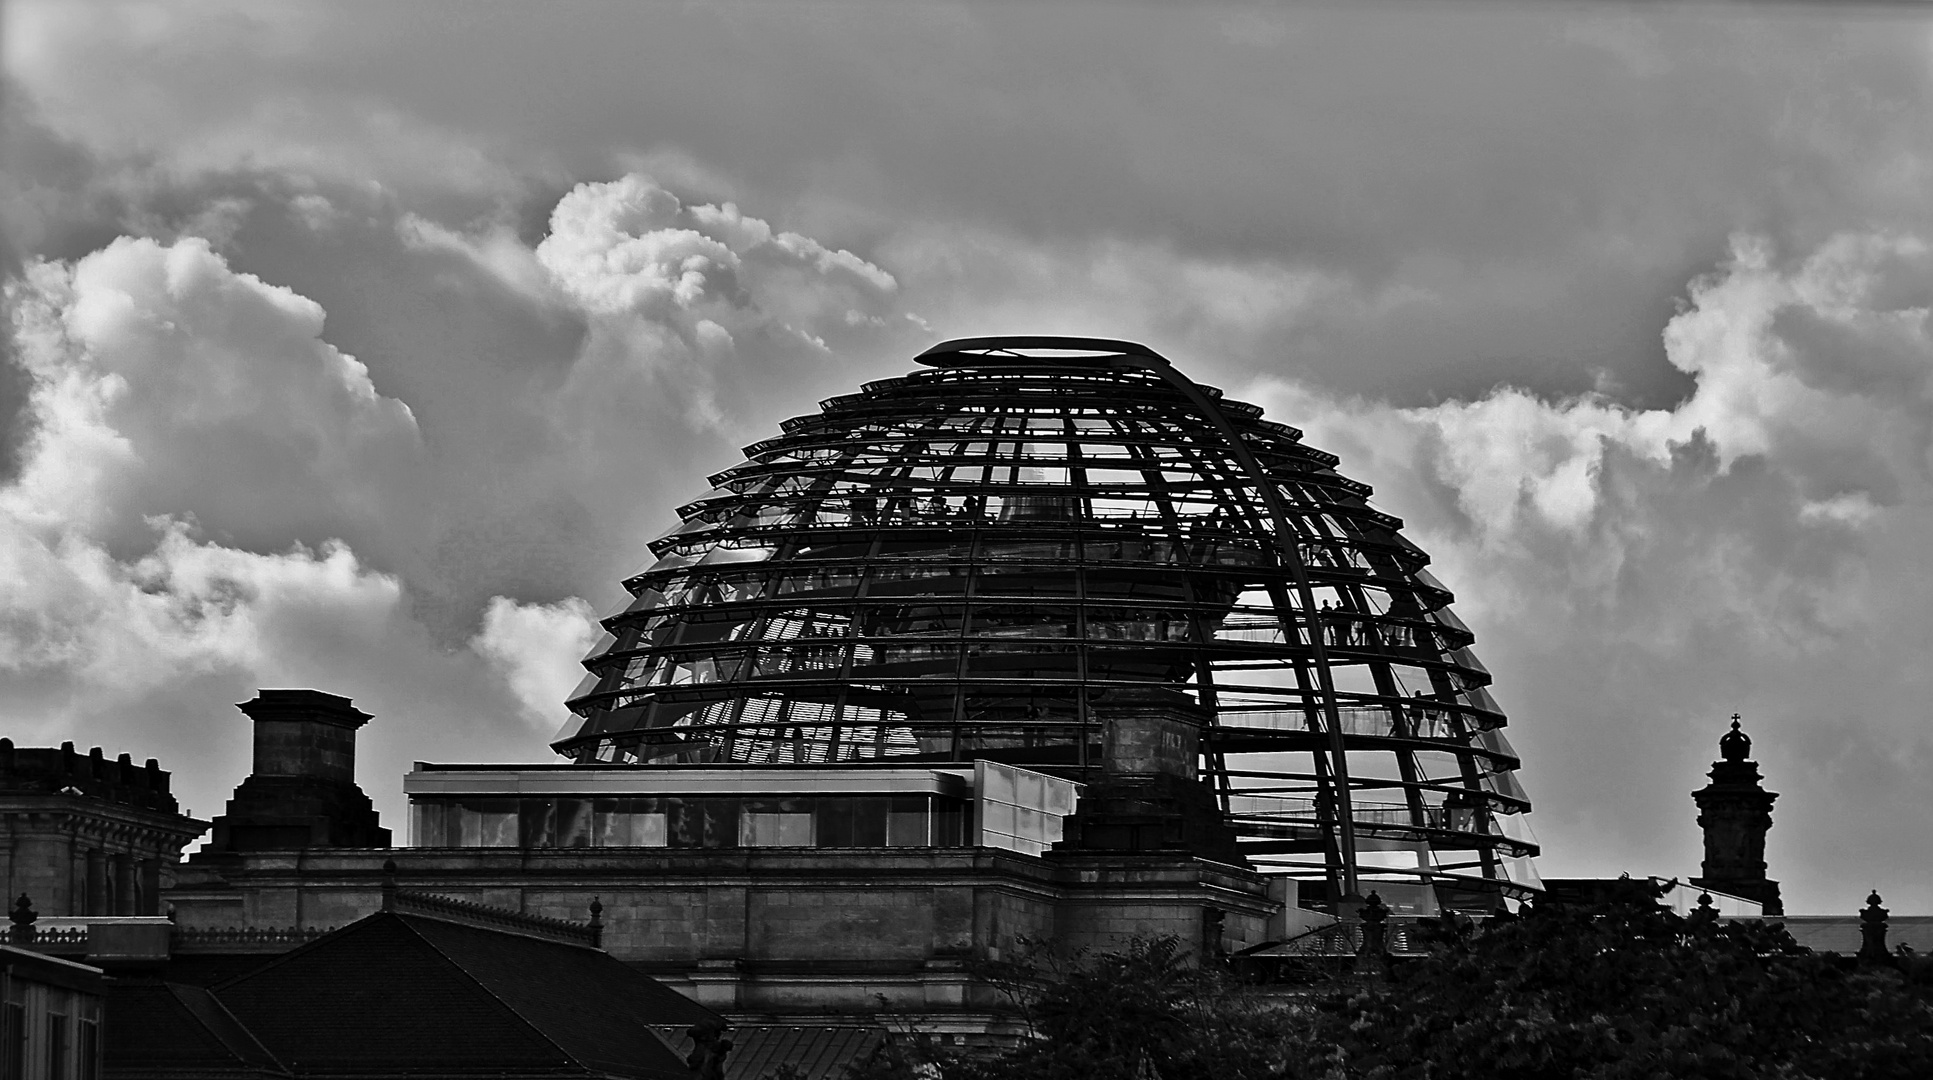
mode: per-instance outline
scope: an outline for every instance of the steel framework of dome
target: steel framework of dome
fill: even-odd
[[[1377,888],[1387,897],[1520,896],[1538,887],[1517,764],[1468,632],[1397,519],[1367,505],[1370,488],[1335,472],[1336,457],[1301,444],[1301,433],[1187,378],[1143,345],[1098,339],[1004,337],[946,341],[919,356],[927,370],[875,382],[782,424],[782,435],[747,447],[747,460],[711,478],[715,489],[679,510],[683,524],[649,545],[657,563],[624,583],[635,600],[608,619],[556,750],[579,761],[758,763],[996,760],[1075,776],[1099,756],[1098,705],[1155,688],[1187,698],[1213,719],[1203,734],[1201,768],[1253,863],[1326,883],[1333,898]]]

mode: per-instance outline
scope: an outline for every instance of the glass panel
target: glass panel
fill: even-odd
[[[660,812],[642,812],[634,814],[630,817],[630,846],[641,847],[666,847],[669,842],[667,814]]]
[[[851,799],[843,797],[825,797],[817,800],[816,808],[817,828],[817,846],[831,848],[855,846],[853,842],[853,808]]]
[[[617,847],[662,847],[667,845],[666,817],[660,798],[623,798],[619,799],[596,799],[593,805],[592,841],[596,846]]]
[[[456,808],[457,824],[454,839],[459,847],[517,847],[519,827],[519,809],[517,800],[510,799],[463,800]]]
[[[520,831],[521,847],[555,847],[555,803],[546,799],[522,799],[520,803]]]
[[[578,798],[564,798],[556,800],[554,818],[555,831],[553,842],[556,847],[581,847],[590,846],[592,839],[592,804],[590,800]]]
[[[911,797],[895,797],[890,800],[887,817],[885,842],[888,847],[924,847],[930,844],[928,831],[929,825],[928,798],[923,796]]]
[[[411,805],[412,819],[412,844],[419,847],[440,847],[449,845],[446,823],[449,807],[442,802],[418,802]]]
[[[704,818],[700,801],[678,797],[668,797],[664,800],[667,823],[667,845],[676,848],[694,848],[703,846],[704,832]]]
[[[26,1014],[24,1004],[8,1002],[4,1011],[4,1025],[0,1029],[0,1064],[5,1065],[7,1077],[23,1077],[25,1073],[25,1034]]]
[[[1007,803],[1012,803],[1015,798],[1014,784],[1015,770],[987,768],[982,777],[982,785],[981,798],[988,801]]]
[[[935,799],[933,808],[932,839],[933,846],[948,847],[964,846],[965,806],[961,801],[950,799]]]
[[[819,824],[818,847],[881,847],[887,844],[887,829],[890,799],[848,795],[823,797],[817,800],[817,813]]]
[[[813,826],[812,799],[746,799],[743,804],[739,824],[738,842],[742,847],[780,847],[813,846]]]
[[[1069,783],[1048,784],[1041,806],[1048,813],[1062,817],[1071,815],[1075,811],[1079,787]]]
[[[47,1017],[47,1038],[48,1042],[46,1058],[48,1069],[47,1075],[55,1080],[67,1080],[68,1070],[69,1030],[68,1019],[65,1015],[50,1013]]]
[[[987,832],[1011,837],[1015,832],[1015,806],[1010,803],[991,801],[981,803],[982,827]]]
[[[1052,839],[1058,839],[1058,819],[1053,819],[1038,810],[1023,806],[1013,808],[1014,825],[1012,831],[1016,839],[1034,844],[1043,844],[1049,841],[1049,832],[1053,833]],[[1051,831],[1048,824],[1049,819],[1054,823]]]
[[[676,848],[722,848],[736,846],[738,842],[739,799],[731,797],[693,798],[668,797],[664,800],[668,846]]]
[[[79,1065],[78,1076],[79,1080],[99,1080],[99,1024],[91,1020],[83,1020],[79,1026]]]
[[[889,800],[884,798],[869,797],[849,798],[853,806],[853,822],[852,845],[858,847],[884,847],[886,840],[886,829]]]

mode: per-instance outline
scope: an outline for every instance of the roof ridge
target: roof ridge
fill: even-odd
[[[256,968],[209,988],[211,994],[219,999],[219,991],[226,989],[241,980],[264,972],[328,942],[339,935],[345,936],[352,931],[363,931],[385,918],[393,920],[432,951],[462,978],[474,985],[518,1024],[535,1036],[538,1042],[549,1047],[567,1062],[576,1064],[576,1058],[538,1028],[434,942],[410,924],[410,920],[392,911],[381,909]]]
[[[602,951],[599,942],[601,928],[594,923],[581,923],[413,890],[385,887],[384,910],[496,931],[514,933],[556,943]]]
[[[273,955],[264,962],[206,986],[211,993],[216,993],[238,982],[280,966],[317,948],[333,937],[361,927],[374,915],[383,913],[379,911],[342,926],[327,930],[312,939],[284,952]]]
[[[565,1060],[576,1067],[590,1071],[590,1066],[580,1060],[578,1054],[565,1047],[500,995],[488,984],[442,948],[440,944],[411,924],[409,919],[394,911],[379,912],[396,918],[415,936],[501,1008],[509,1013],[545,1045],[549,1046]],[[504,932],[485,927],[470,926],[451,920],[435,920],[490,932]]]
[[[201,1012],[204,1007],[217,1008],[233,1029],[248,1040],[252,1050],[285,1074],[290,1071],[281,1061],[240,1018],[235,1015],[211,988],[164,981],[160,984],[164,990],[173,997],[204,1031],[238,1061],[247,1062],[248,1058],[232,1044],[230,1038],[215,1028]]]

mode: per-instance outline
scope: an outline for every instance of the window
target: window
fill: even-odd
[[[48,1067],[47,1076],[52,1080],[68,1080],[69,1019],[65,1014],[49,1013],[47,1017],[47,1048],[46,1059]]]
[[[418,846],[487,847],[661,847],[690,848],[771,847],[901,847],[958,846],[964,841],[959,801],[922,795],[838,795],[564,797],[554,798],[465,798],[412,804]]]
[[[83,1019],[78,1026],[79,1041],[78,1046],[78,1080],[99,1080],[99,1058],[100,1050],[98,1021]]]
[[[739,835],[739,799],[727,797],[664,797],[668,846],[676,848],[722,848],[736,846]]]
[[[661,798],[601,798],[594,800],[592,820],[592,843],[596,846],[621,847],[662,847],[667,845],[667,824]]]
[[[582,847],[591,845],[593,830],[593,808],[591,800],[580,798],[561,798],[555,801],[555,831],[553,842],[557,847]]]
[[[819,826],[817,847],[880,847],[885,845],[887,832],[888,798],[844,796],[818,799]]]
[[[812,800],[800,798],[749,798],[744,801],[739,821],[739,845],[747,847],[808,847],[813,845],[814,831]]]
[[[932,844],[928,834],[928,800],[926,796],[892,797],[888,808],[885,839],[886,847],[923,847]]]
[[[435,802],[416,802],[411,805],[412,817],[412,840],[416,847],[438,847],[450,845],[456,838],[449,837],[447,823],[450,809],[446,804]]]
[[[516,847],[519,839],[519,804],[517,799],[478,799],[461,802],[458,815],[457,844],[464,847]]]
[[[7,1080],[25,1080],[25,1036],[26,1014],[24,1003],[8,1002],[0,1019],[0,1066],[4,1071],[0,1076]]]

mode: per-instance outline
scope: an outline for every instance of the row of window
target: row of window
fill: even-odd
[[[679,848],[778,847],[951,847],[965,844],[967,811],[962,800],[930,795],[890,796],[833,795],[829,796],[684,796],[419,799],[412,804],[413,844],[422,847],[656,847]]]
[[[58,988],[16,984],[11,990],[18,1000],[8,1000],[0,1017],[0,1080],[99,1080],[101,1040],[98,999]]]

